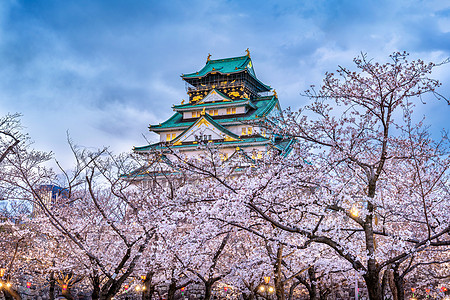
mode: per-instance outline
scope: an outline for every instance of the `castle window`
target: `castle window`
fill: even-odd
[[[172,133],[172,137],[171,138],[172,140],[175,139],[176,135],[175,133]]]
[[[252,135],[253,129],[252,127],[246,127],[242,128],[242,135]]]
[[[252,159],[261,159],[262,157],[262,151],[255,152],[255,150],[252,154]]]
[[[200,117],[201,113],[201,111],[194,111],[193,110],[192,115],[193,118]]]
[[[218,115],[218,110],[217,109],[215,110],[209,110],[209,115],[214,116]]]
[[[171,140],[171,136],[172,135],[168,134],[166,136],[166,141],[170,141]]]
[[[235,107],[233,108],[227,108],[227,114],[235,114],[236,112],[236,108]]]

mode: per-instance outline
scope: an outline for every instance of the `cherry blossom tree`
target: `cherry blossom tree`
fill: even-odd
[[[414,122],[413,113],[415,99],[421,99],[428,94],[443,99],[436,90],[441,83],[428,77],[436,65],[419,60],[408,62],[406,53],[393,53],[390,63],[380,64],[368,60],[365,55],[355,59],[356,71],[340,67],[337,74],[327,73],[321,89],[306,91],[313,103],[297,112],[285,111],[281,117],[263,124],[274,135],[296,138],[297,143],[288,157],[273,152],[251,166],[238,168],[242,163],[223,165],[213,150],[206,149],[206,155],[192,160],[180,159],[179,167],[190,169],[190,176],[197,181],[198,194],[184,195],[182,200],[196,201],[204,204],[217,221],[249,231],[260,237],[294,249],[307,249],[317,243],[334,250],[336,268],[345,271],[350,267],[365,282],[370,299],[381,299],[388,285],[381,280],[386,270],[406,262],[413,256],[419,257],[426,251],[439,249],[448,255],[450,225],[448,221],[449,201],[449,150],[446,138],[434,142],[421,122]]]
[[[289,207],[280,205],[280,198],[266,194],[264,203],[250,199],[248,204],[262,219],[287,232],[296,233],[306,237],[308,243],[321,243],[335,250],[338,255],[348,261],[365,280],[370,299],[382,299],[380,274],[383,269],[408,259],[413,255],[431,247],[440,247],[449,245],[448,233],[450,228],[445,212],[449,209],[448,179],[449,153],[445,140],[434,142],[424,128],[422,122],[412,123],[413,99],[436,92],[439,82],[428,77],[435,65],[417,61],[407,62],[405,53],[396,53],[391,56],[392,63],[380,64],[370,61],[363,55],[354,61],[359,72],[340,67],[336,75],[328,72],[320,91],[308,90],[307,95],[313,100],[312,104],[296,113],[287,110],[281,122],[284,126],[272,128],[275,133],[295,137],[299,145],[289,161],[297,172],[290,173],[292,180],[282,183],[297,188],[294,179],[312,190],[299,192],[295,201],[289,202]],[[300,206],[305,206],[301,210],[302,218],[296,220],[290,216]],[[306,111],[316,114],[316,119],[305,115]],[[275,182],[274,188],[279,189]]]

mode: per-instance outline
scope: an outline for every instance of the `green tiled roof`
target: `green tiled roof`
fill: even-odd
[[[175,110],[188,110],[192,109],[193,110],[198,109],[196,110],[201,109],[204,107],[213,107],[217,108],[234,106],[241,104],[247,104],[252,107],[256,109],[256,106],[247,99],[240,99],[242,100],[229,101],[213,102],[215,103],[210,102],[198,104],[192,104],[174,105],[173,108]]]
[[[270,86],[266,85],[257,79],[256,75],[253,68],[253,64],[249,56],[244,56],[222,59],[212,60],[208,60],[205,65],[200,71],[192,73],[186,74],[182,74],[181,76],[184,80],[191,78],[200,78],[212,72],[217,72],[223,74],[229,74],[241,72],[246,70],[250,75],[268,91],[271,90]]]
[[[226,125],[230,123],[241,121],[250,121],[258,119],[270,113],[275,106],[278,102],[278,98],[272,96],[258,98],[254,103],[257,109],[253,109],[248,112],[245,115],[236,117],[232,115],[226,118],[215,118],[214,121],[222,125]],[[170,129],[175,129],[186,128],[192,125],[196,120],[187,121],[183,120],[183,114],[179,112],[175,112],[175,114],[170,118],[166,121],[158,125],[152,125],[148,128],[152,131],[160,131]]]
[[[181,78],[189,78],[202,77],[206,75],[211,72],[216,71],[225,74],[239,72],[245,69],[251,60],[249,56],[243,56],[237,57],[222,59],[214,60],[209,60],[206,64],[200,71],[188,74],[183,74]]]
[[[259,136],[255,137],[245,138],[237,141],[224,141],[220,143],[220,145],[227,146],[233,146],[246,147],[246,145],[251,146],[255,144],[262,144],[260,143],[266,144],[271,141],[267,138]],[[135,147],[133,150],[136,152],[145,152],[151,150],[163,150],[169,147],[164,143],[159,142],[154,144],[139,147]],[[171,145],[170,147],[174,149],[180,149],[187,148],[198,147],[198,144],[184,144],[180,145]]]

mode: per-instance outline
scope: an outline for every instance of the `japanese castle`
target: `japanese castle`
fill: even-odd
[[[144,146],[132,148],[134,152],[140,154],[152,153],[159,151],[164,154],[166,160],[170,160],[169,150],[177,150],[189,157],[199,155],[202,150],[199,144],[211,143],[219,148],[223,160],[227,160],[236,153],[244,154],[254,160],[262,158],[265,153],[273,149],[282,153],[289,153],[293,141],[271,134],[256,124],[260,121],[269,117],[275,117],[281,112],[278,98],[276,92],[269,86],[261,82],[256,76],[248,48],[244,56],[213,60],[208,56],[205,66],[197,72],[180,75],[186,84],[186,90],[189,97],[188,101],[183,100],[180,104],[172,106],[174,113],[169,119],[159,124],[149,126],[150,131],[159,134],[159,142]],[[140,170],[140,174],[135,173],[135,176],[142,176],[149,173],[149,168]]]

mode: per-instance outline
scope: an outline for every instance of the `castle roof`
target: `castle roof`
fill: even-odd
[[[218,123],[222,125],[230,125],[234,123],[242,123],[242,121],[251,121],[256,120],[265,116],[271,112],[274,107],[278,104],[278,99],[274,96],[269,96],[265,97],[260,97],[254,100],[253,103],[255,109],[250,110],[245,114],[237,116],[238,115],[228,115],[215,117],[214,120]],[[183,118],[183,114],[179,112],[175,112],[173,116],[164,122],[158,125],[150,125],[149,130],[156,132],[161,131],[165,131],[169,129],[183,129],[187,128],[193,124],[197,120],[192,120],[188,121]],[[204,103],[202,106],[206,106]]]
[[[232,74],[242,72],[246,72],[255,80],[261,85],[262,90],[270,91],[271,87],[263,83],[257,79],[250,56],[246,54],[246,56],[235,57],[222,59],[212,60],[208,60],[203,68],[199,71],[193,73],[183,74],[181,76],[183,79],[189,82],[189,79],[200,78],[204,77],[211,73],[228,74]]]

